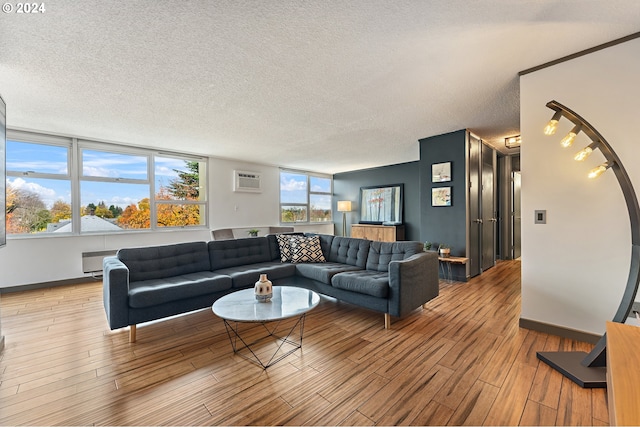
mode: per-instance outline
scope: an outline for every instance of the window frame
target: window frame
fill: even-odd
[[[7,170],[7,177],[27,177],[37,179],[56,179],[70,182],[72,216],[71,221],[73,231],[55,233],[47,232],[7,234],[7,239],[38,238],[48,238],[68,236],[109,235],[128,233],[163,232],[174,230],[195,229],[208,229],[209,220],[208,216],[209,204],[207,191],[208,185],[208,158],[203,156],[141,148],[134,148],[119,144],[96,141],[87,139],[52,135],[11,129],[7,129],[7,140],[30,144],[67,147],[67,175],[25,171]],[[81,186],[84,181],[120,184],[141,184],[148,185],[149,191],[148,196],[150,203],[150,227],[141,229],[127,228],[120,231],[81,231],[82,201]],[[178,199],[160,200],[156,198],[156,186],[155,161],[156,157],[198,162],[200,166],[198,171],[199,175],[200,200],[182,200]],[[147,170],[145,179],[110,177],[101,177],[84,175],[83,164],[83,151],[96,151],[108,153],[146,157]],[[158,204],[190,205],[200,205],[201,224],[196,225],[159,226],[157,222]]]
[[[332,216],[328,221],[311,221],[311,195],[327,195],[332,201],[333,195],[333,176],[331,175],[313,172],[292,169],[280,168],[279,175],[279,221],[280,225],[307,224],[322,224],[333,223],[333,213],[330,204],[329,209]],[[282,178],[283,173],[302,175],[306,177],[306,203],[292,202],[282,202],[282,188],[281,186]],[[299,206],[306,209],[306,220],[302,221],[282,222],[282,210],[283,206]],[[329,179],[330,183],[330,187],[329,192],[320,192],[311,190],[311,179],[313,178]]]

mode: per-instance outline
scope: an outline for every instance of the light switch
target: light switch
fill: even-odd
[[[535,210],[535,219],[534,223],[537,224],[546,224],[546,210]]]

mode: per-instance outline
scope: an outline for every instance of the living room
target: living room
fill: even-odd
[[[184,64],[210,77],[214,75],[197,65],[198,51],[208,42],[200,36],[196,43],[178,30],[193,19],[186,32],[205,26],[216,8],[205,7],[206,14],[167,12],[154,20],[155,33],[145,33],[141,13],[108,11],[111,18],[122,18],[133,39],[139,38],[140,63],[148,59],[153,66],[125,71],[115,50],[133,42],[126,37],[89,43],[96,53],[80,57],[69,42],[104,31],[98,10],[50,4],[41,16],[3,13],[4,40],[16,40],[15,47],[6,49],[7,60],[0,70],[0,92],[7,104],[7,125],[10,130],[25,130],[145,148],[154,148],[153,132],[165,134],[157,148],[175,153],[178,140],[181,153],[206,156],[209,206],[206,227],[166,232],[87,235],[74,234],[59,238],[9,237],[6,247],[0,250],[1,288],[12,288],[64,283],[88,277],[82,270],[82,253],[133,246],[209,240],[212,228],[246,229],[280,224],[280,167],[336,176],[366,169],[419,162],[419,139],[468,128],[494,144],[513,134],[522,134],[523,205],[522,244],[522,309],[520,321],[530,328],[556,327],[559,334],[571,330],[594,336],[601,335],[621,298],[630,259],[628,223],[623,200],[611,175],[587,184],[583,177],[590,166],[571,162],[553,139],[543,136],[540,130],[553,114],[544,105],[553,98],[566,104],[595,125],[617,150],[637,188],[640,178],[634,164],[636,151],[633,140],[638,92],[638,38],[634,38],[518,77],[519,72],[638,32],[638,5],[632,1],[609,3],[550,2],[528,7],[492,3],[488,10],[502,18],[489,21],[495,27],[480,45],[465,45],[464,54],[518,34],[523,39],[483,58],[478,67],[499,59],[512,65],[501,81],[502,86],[484,94],[480,105],[473,96],[460,96],[454,105],[440,99],[433,110],[420,111],[426,123],[407,123],[400,132],[391,124],[407,111],[401,105],[433,104],[430,97],[413,97],[388,108],[375,101],[376,96],[390,102],[397,98],[394,80],[384,80],[385,74],[398,73],[412,82],[435,61],[465,63],[458,68],[470,68],[454,45],[441,56],[425,56],[417,67],[406,57],[402,67],[387,65],[357,89],[361,92],[381,86],[364,116],[344,114],[344,122],[336,125],[334,114],[321,113],[322,120],[334,127],[335,146],[330,132],[309,119],[330,103],[345,103],[335,92],[357,95],[345,82],[325,94],[297,86],[283,98],[298,96],[285,103],[292,111],[308,102],[314,105],[299,113],[310,128],[304,130],[298,122],[288,128],[267,103],[250,109],[259,87],[283,87],[288,81],[272,63],[252,81],[242,74],[215,74],[226,78],[223,88],[238,95],[237,102],[218,104],[213,95],[190,112],[197,122],[211,122],[209,130],[221,129],[208,140],[201,129],[190,138],[190,127],[175,127],[207,85],[203,82],[193,89],[184,81],[185,93],[157,91],[140,80],[169,80],[155,57],[167,57],[164,46],[149,48],[156,34],[183,41],[179,46],[195,59]],[[352,32],[346,31],[362,11],[356,5],[344,6],[334,34],[325,30],[332,25],[309,24],[327,11],[321,8],[308,15],[294,5],[272,9],[262,4],[252,21],[249,9],[225,5],[228,19],[215,24],[224,27],[232,22],[248,32],[257,29],[264,43],[253,43],[250,51],[229,33],[208,48],[207,55],[229,56],[250,70],[271,62],[259,61],[270,38],[269,20],[290,12],[290,19],[277,20],[283,40],[296,31],[318,39],[318,58],[328,60],[319,52]],[[82,81],[94,95],[102,84],[112,96],[93,107],[62,84],[67,60],[76,72],[84,67],[90,76]],[[480,117],[471,122],[464,115],[489,103],[510,105],[510,118],[499,134],[486,131]],[[296,230],[340,234],[342,219],[334,203],[343,198],[358,200],[355,194],[341,194],[339,179],[335,182],[331,224],[296,224]],[[233,192],[234,171],[238,170],[259,172],[264,183],[261,194]],[[332,51],[345,76],[352,72],[367,51],[344,50]],[[442,1],[427,6],[412,3],[406,6],[454,21],[456,15]],[[383,54],[395,51],[397,38],[385,45],[374,29],[367,26],[358,36],[371,38],[359,47],[383,43]],[[473,76],[457,70],[464,78],[446,86],[450,94],[472,92]],[[64,60],[57,64],[29,60],[26,51],[50,51]],[[128,109],[158,113],[160,120],[138,115],[139,126],[126,119]],[[308,68],[318,67],[308,78],[321,81],[330,77],[319,59]],[[377,5],[390,16],[400,15],[411,22],[401,6]],[[548,213],[547,225],[533,224],[532,212],[543,209]],[[216,114],[233,109],[243,118],[227,123]],[[416,37],[401,40],[433,47],[441,40]],[[461,2],[458,7],[471,15],[481,12]],[[414,92],[439,93],[434,86],[423,86]],[[231,127],[248,129],[234,139]],[[420,229],[413,239],[428,240]],[[311,72],[298,63],[297,73]],[[233,148],[246,142],[241,155]],[[443,35],[453,38],[459,27]],[[261,138],[267,142],[247,148]],[[275,43],[270,49],[284,55]],[[236,77],[244,86],[231,84]],[[376,21],[382,28],[387,18]],[[381,129],[376,122],[388,124]]]

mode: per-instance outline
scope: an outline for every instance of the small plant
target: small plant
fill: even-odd
[[[445,258],[450,256],[450,249],[449,245],[442,243],[441,243],[438,248],[438,250],[440,257],[445,257]]]
[[[427,251],[431,250],[432,244],[431,242],[427,241],[425,241],[424,246],[424,250]]]
[[[253,237],[257,237],[259,230],[257,229],[251,229],[247,231],[248,234]]]

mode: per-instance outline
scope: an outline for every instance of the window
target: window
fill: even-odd
[[[307,173],[282,170],[280,174],[280,211],[281,223],[310,222],[331,222],[332,178],[318,175],[312,175]]]
[[[80,193],[81,214],[80,226],[81,232],[112,232],[130,229],[151,229],[151,215],[149,169],[150,157],[146,155],[113,152],[81,147],[81,164]]]
[[[164,157],[156,156],[155,161],[155,199],[157,214],[156,223],[158,227],[179,227],[199,225],[205,225],[206,211],[206,186],[202,185],[205,181],[200,178],[204,176],[206,162],[202,160],[193,160],[170,157]]]
[[[55,231],[67,224],[71,224],[72,212],[70,165],[70,140],[51,138],[51,142],[58,141],[61,145],[26,142],[7,137],[6,159],[7,174],[6,203],[7,216],[6,221],[6,229],[8,234],[34,234]]]
[[[177,155],[155,153],[149,150],[133,149],[122,146],[13,131],[8,139],[7,150],[7,212],[7,232],[11,234],[78,233],[97,233],[163,229],[175,227],[206,226],[206,182],[206,159]]]

